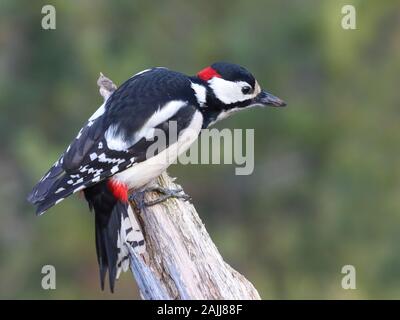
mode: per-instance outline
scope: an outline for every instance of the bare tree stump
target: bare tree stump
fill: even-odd
[[[258,292],[247,279],[228,265],[221,256],[206,230],[194,207],[190,202],[174,198],[139,211],[134,203],[131,205],[145,236],[146,250],[145,254],[138,254],[131,250],[131,270],[137,282],[142,299],[260,299]],[[101,73],[98,82],[101,96],[106,100],[117,87]],[[162,187],[170,189],[176,189],[181,188],[164,172],[158,179],[157,183]],[[157,193],[151,192],[145,194],[145,202],[157,199]]]

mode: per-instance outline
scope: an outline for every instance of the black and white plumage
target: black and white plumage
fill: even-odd
[[[126,270],[129,266],[127,245],[133,247],[137,250],[144,250],[144,240],[138,224],[127,202],[128,190],[139,190],[155,179],[159,175],[174,161],[178,155],[187,150],[197,137],[201,130],[236,111],[259,105],[283,106],[284,102],[262,90],[252,75],[245,69],[237,65],[226,63],[217,63],[200,71],[196,76],[192,77],[163,68],[154,68],[143,71],[130,78],[115,91],[90,118],[74,140],[57,161],[33,189],[27,199],[37,207],[37,213],[41,214],[73,193],[83,190],[90,207],[95,212],[96,228],[96,245],[102,285],[108,269],[111,290],[121,269]],[[162,130],[167,138],[165,148],[149,156],[147,151],[156,142],[154,138],[156,130]],[[171,123],[176,123],[177,137],[168,136]]]

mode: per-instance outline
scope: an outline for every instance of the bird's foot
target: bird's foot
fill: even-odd
[[[134,201],[140,210],[146,207],[152,206],[163,202],[170,198],[178,198],[187,201],[191,200],[190,196],[184,193],[183,189],[170,189],[155,185],[156,186],[151,186],[141,191],[136,192],[130,195],[129,200]],[[144,194],[147,192],[156,192],[162,194],[159,198],[151,201],[144,201]]]
[[[129,195],[128,200],[134,202],[135,205],[138,210],[139,208],[139,211],[144,211],[142,210],[146,208],[145,193],[145,191],[138,191],[134,192]]]
[[[162,186],[154,185],[156,186],[152,186],[145,189],[145,192],[157,192],[163,195],[159,197],[159,198],[145,203],[146,206],[153,206],[153,205],[161,203],[170,198],[174,198],[183,199],[184,201],[188,201],[192,199],[189,195],[185,194],[183,190],[179,188],[180,189],[171,189],[160,187]]]

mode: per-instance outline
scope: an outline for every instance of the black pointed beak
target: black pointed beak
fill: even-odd
[[[277,97],[265,91],[261,91],[261,93],[257,95],[254,99],[254,101],[257,105],[258,104],[265,106],[282,107],[286,106],[286,103],[284,101]]]

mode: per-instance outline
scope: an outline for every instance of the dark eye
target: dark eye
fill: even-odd
[[[246,86],[242,88],[242,93],[244,94],[248,94],[252,92],[252,88],[250,86]]]

